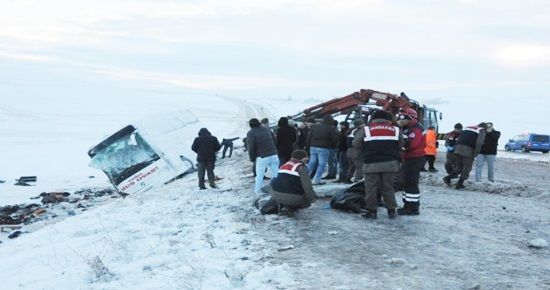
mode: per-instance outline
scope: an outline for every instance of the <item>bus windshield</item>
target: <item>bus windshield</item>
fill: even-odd
[[[113,184],[117,185],[154,162],[161,159],[151,147],[141,136],[136,130],[127,130],[126,131],[115,134],[116,138],[109,138],[102,143],[100,148],[93,152],[94,156],[92,158],[90,165],[105,172]]]

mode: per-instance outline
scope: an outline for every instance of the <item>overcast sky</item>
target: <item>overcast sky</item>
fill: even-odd
[[[550,95],[550,0],[382,0],[298,1],[250,0],[172,1],[58,0],[40,1],[24,0],[18,1],[0,0],[0,98],[19,98],[31,96],[72,98],[115,97],[120,94],[133,94],[138,98],[150,98],[158,94],[177,94],[183,97],[204,94],[224,94],[243,97],[298,97],[327,99],[348,94],[364,87],[394,93],[405,91],[408,95],[439,108],[444,112],[447,129],[458,120],[467,124],[487,120],[496,121],[496,127],[508,127],[510,136],[517,131],[546,130]]]

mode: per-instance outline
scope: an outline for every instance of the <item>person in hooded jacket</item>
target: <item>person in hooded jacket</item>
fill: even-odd
[[[334,121],[331,116],[325,116],[322,124],[318,124],[312,127],[306,145],[306,147],[310,148],[310,160],[308,164],[308,171],[310,174],[314,171],[316,172],[313,181],[313,185],[321,185],[326,183],[321,182],[322,175],[328,163],[331,149],[336,149],[339,137],[337,129],[333,126]]]
[[[494,182],[494,164],[496,159],[499,137],[500,139],[501,133],[493,129],[493,123],[488,122],[487,127],[485,139],[480,152],[476,160],[476,181],[480,182],[483,169],[485,161],[487,162],[488,168],[488,179],[490,182]]]
[[[398,120],[398,124],[402,127],[405,140],[402,168],[402,181],[405,192],[403,198],[404,206],[397,210],[399,215],[419,215],[420,199],[420,191],[419,186],[420,172],[425,163],[425,152],[426,140],[423,134],[423,129],[418,120],[418,114],[413,108],[408,108],[399,113]]]
[[[481,150],[485,140],[487,124],[485,123],[481,123],[476,126],[469,126],[463,130],[457,142],[455,149],[456,161],[457,165],[452,174],[450,174],[443,179],[446,185],[451,186],[452,179],[459,177],[459,179],[456,185],[456,189],[464,189],[465,187],[464,183],[469,177],[475,159]]]
[[[276,136],[276,145],[280,162],[280,164],[283,164],[290,160],[293,150],[294,145],[296,141],[296,130],[292,127],[289,126],[289,120],[285,117],[281,117],[278,122],[278,128]]]
[[[216,137],[211,135],[207,128],[203,128],[198,132],[199,137],[195,138],[191,149],[197,153],[199,188],[202,190],[206,189],[205,184],[205,170],[207,174],[210,187],[217,188],[215,181],[215,175],[214,173],[216,157],[216,153],[221,149],[221,145]]]

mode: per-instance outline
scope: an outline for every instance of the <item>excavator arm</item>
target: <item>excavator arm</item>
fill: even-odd
[[[416,106],[405,96],[399,96],[388,93],[380,92],[368,89],[361,89],[360,91],[352,93],[352,94],[325,102],[307,109],[292,117],[297,120],[304,120],[308,118],[321,118],[327,115],[342,114],[349,113],[355,110],[360,106],[370,104],[376,105],[393,114],[397,114],[401,108],[402,109]]]

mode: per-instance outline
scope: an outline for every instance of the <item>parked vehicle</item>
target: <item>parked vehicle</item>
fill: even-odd
[[[520,150],[525,153],[533,151],[537,151],[547,153],[550,151],[550,136],[548,135],[536,134],[531,133],[527,134],[524,134],[516,136],[510,140],[505,146],[505,151],[513,151]]]
[[[196,154],[190,150],[195,136],[201,126],[198,120],[189,112],[180,112],[173,114],[167,114],[136,122],[123,128],[89,150],[88,154],[91,158],[90,166],[103,171],[118,191],[130,194],[148,190],[152,188],[169,182],[187,173],[195,171],[195,162],[191,161]]]

